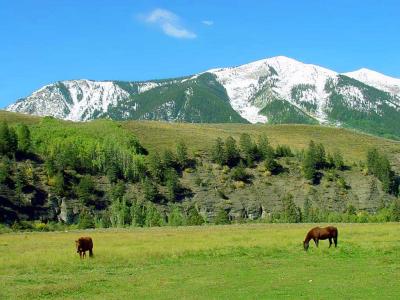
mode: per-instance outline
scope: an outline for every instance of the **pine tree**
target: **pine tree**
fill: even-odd
[[[231,167],[235,166],[239,162],[240,158],[239,150],[237,148],[235,139],[233,139],[230,135],[225,141],[225,161],[228,166]]]
[[[9,178],[11,174],[11,163],[10,159],[6,156],[3,156],[0,161],[0,184],[2,184],[6,183]]]
[[[333,163],[336,169],[341,170],[343,170],[345,165],[344,162],[343,157],[340,151],[339,150],[335,150],[333,154]]]
[[[146,177],[143,181],[142,185],[144,197],[145,200],[150,202],[154,202],[156,201],[158,196],[158,192],[157,188],[153,182],[149,179]]]
[[[59,196],[65,196],[66,190],[66,185],[64,175],[65,174],[61,171],[55,175],[54,182],[54,192]]]
[[[285,222],[292,223],[296,223],[301,222],[301,213],[300,209],[296,206],[293,200],[293,195],[289,194],[282,199],[282,207],[283,218]]]
[[[160,226],[163,224],[163,220],[161,215],[153,203],[148,203],[146,207],[146,217],[145,224],[147,227],[151,227]]]
[[[317,155],[315,143],[312,141],[310,141],[309,147],[305,154],[305,156],[303,162],[303,172],[306,179],[311,180],[315,180],[317,163],[316,164],[316,159]]]
[[[177,172],[173,169],[171,168],[166,171],[165,178],[167,190],[167,198],[169,202],[174,202],[176,199],[177,194],[179,191],[179,181]]]
[[[4,121],[0,123],[0,155],[8,155],[10,150],[10,146],[9,145],[10,141],[8,124]]]
[[[173,226],[182,226],[184,223],[184,219],[181,211],[178,206],[174,205],[170,207],[170,213],[168,216],[168,225]]]
[[[225,159],[225,155],[224,144],[221,138],[219,137],[218,137],[215,142],[215,143],[212,148],[211,153],[211,160],[215,163],[216,163],[222,166],[223,165],[226,163]]]
[[[186,225],[192,226],[195,225],[201,225],[205,223],[205,221],[196,208],[197,207],[192,206],[190,207],[189,207],[186,213],[186,222],[185,220]]]
[[[258,151],[257,146],[252,140],[249,134],[245,133],[242,133],[240,137],[240,141],[239,142],[242,155],[245,161],[247,166],[252,166],[254,162],[257,158],[257,153]]]
[[[229,224],[231,223],[227,211],[223,209],[219,209],[216,215],[214,222],[216,225],[220,225]]]
[[[23,124],[20,124],[17,128],[18,146],[18,150],[24,153],[28,153],[30,151],[31,145],[31,138],[30,131],[27,125]]]
[[[258,141],[258,153],[261,160],[264,160],[267,156],[267,155],[271,150],[271,148],[273,152],[273,148],[270,146],[268,138],[265,134],[261,135],[260,134]]]
[[[164,166],[162,162],[158,153],[159,152],[152,152],[147,158],[147,167],[152,178],[158,182],[160,182],[163,180]]]
[[[145,225],[146,215],[146,207],[144,204],[137,201],[134,201],[130,209],[131,221],[132,226],[135,226],[142,227]]]
[[[188,157],[188,153],[186,144],[182,141],[180,141],[177,145],[176,150],[176,154],[178,163],[181,170],[185,169],[188,165],[188,161],[189,161]]]
[[[93,194],[95,190],[94,184],[92,179],[90,175],[86,175],[81,178],[76,191],[80,201],[85,205],[88,205],[90,201],[93,197]]]
[[[176,169],[178,169],[178,165],[177,158],[171,150],[167,149],[163,152],[162,159],[163,169],[166,170],[171,168]]]
[[[316,168],[319,169],[323,169],[326,165],[326,153],[323,144],[317,144],[315,147],[315,156]]]

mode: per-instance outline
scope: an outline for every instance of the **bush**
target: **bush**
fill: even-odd
[[[229,224],[231,223],[228,213],[223,209],[220,209],[217,213],[216,218],[215,216],[214,222],[216,225],[220,225]]]
[[[198,211],[194,206],[193,206],[189,208],[186,213],[186,217],[185,224],[190,226],[197,225],[201,225],[205,223],[205,221]]]
[[[84,211],[80,214],[79,218],[78,227],[80,229],[84,229],[95,228],[94,218],[88,212]]]

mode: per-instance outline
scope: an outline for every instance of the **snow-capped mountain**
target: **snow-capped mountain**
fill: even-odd
[[[347,76],[355,79],[369,85],[381,90],[391,93],[395,95],[400,95],[400,79],[390,77],[372,70],[366,69],[367,68],[362,68],[358,70],[353,72],[343,73]]]
[[[340,74],[336,72],[316,65],[306,64],[284,56],[278,56],[235,67],[212,69],[192,76],[167,80],[139,82],[73,80],[59,82],[45,86],[27,97],[9,106],[7,110],[38,115],[49,115],[59,118],[77,121],[84,121],[103,117],[121,120],[132,119],[144,119],[195,122],[306,123],[326,123],[351,127],[374,133],[400,137],[400,80],[366,69]]]

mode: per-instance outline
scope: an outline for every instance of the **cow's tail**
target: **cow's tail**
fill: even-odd
[[[93,251],[91,248],[89,251],[89,257],[93,257]]]

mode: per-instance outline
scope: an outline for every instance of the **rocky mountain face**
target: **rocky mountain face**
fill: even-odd
[[[236,67],[213,69],[189,77],[141,82],[74,80],[57,82],[43,87],[29,96],[9,106],[6,110],[44,116],[48,115],[63,119],[77,121],[85,121],[98,118],[108,118],[116,120],[155,120],[193,122],[198,123],[259,123],[270,123],[274,124],[291,123],[327,124],[353,128],[363,131],[392,138],[400,138],[400,80],[367,69],[341,74],[319,66],[303,63],[287,57],[277,56]]]

